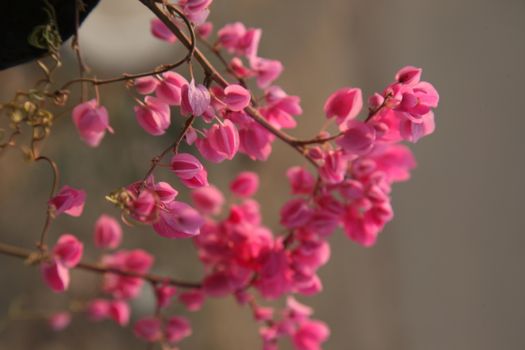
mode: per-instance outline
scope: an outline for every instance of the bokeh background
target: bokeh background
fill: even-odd
[[[367,95],[384,87],[400,67],[408,64],[424,67],[424,79],[433,83],[441,94],[441,102],[436,114],[437,132],[413,147],[419,163],[411,181],[395,186],[393,202],[396,216],[381,235],[378,244],[372,249],[360,248],[339,232],[332,237],[332,260],[321,271],[325,291],[316,297],[300,299],[316,308],[316,317],[325,320],[333,330],[325,349],[402,350],[525,350],[525,234],[524,230],[525,164],[523,133],[525,126],[523,102],[525,94],[525,0],[389,0],[231,0],[214,2],[211,18],[218,27],[236,20],[264,29],[260,54],[282,60],[287,69],[278,83],[290,93],[300,95],[305,112],[294,135],[309,137],[323,124],[322,106],[329,93],[342,86],[361,86]],[[59,162],[64,182],[88,189],[89,197],[82,219],[61,218],[52,225],[51,240],[64,232],[72,232],[89,241],[94,220],[102,212],[117,213],[103,198],[106,193],[143,175],[151,157],[166,145],[168,138],[150,138],[135,124],[131,99],[121,86],[103,87],[103,103],[109,108],[116,135],[106,137],[99,149],[91,150],[80,142],[67,116],[54,127],[53,136],[47,143],[44,151]],[[16,320],[5,320],[9,308],[47,312],[65,307],[64,297],[51,294],[43,285],[36,270],[14,259],[0,255],[0,349],[144,349],[146,345],[134,339],[129,329],[121,329],[110,322],[90,324],[78,316],[68,330],[55,335],[36,315],[23,311]],[[183,51],[156,41],[149,34],[149,12],[135,1],[103,0],[81,29],[81,43],[88,63],[99,77],[113,76],[123,71],[134,72],[177,59]],[[2,241],[32,247],[43,221],[50,180],[47,166],[24,162],[19,151],[11,151],[0,160],[0,228]],[[208,301],[202,312],[190,315],[195,334],[181,344],[182,349],[260,349],[257,329],[247,310],[239,307],[230,299]],[[293,151],[276,141],[271,161],[257,164],[244,158],[232,163],[209,167],[211,179],[224,189],[228,180],[241,169],[254,169],[262,175],[260,198],[268,225],[275,227],[278,207],[286,198],[285,169],[290,165],[304,163]],[[154,271],[191,279],[200,273],[191,244],[186,241],[167,241],[137,226],[126,230],[126,247],[144,247],[158,253]],[[31,64],[0,72],[0,100],[9,100],[15,90],[31,86],[37,71]],[[74,272],[71,296],[89,297],[97,285],[96,277],[84,272]],[[150,292],[146,287],[142,297],[132,304],[137,315],[149,313],[153,306]],[[66,63],[62,78],[75,71],[72,52],[64,48]],[[88,255],[95,256],[88,242]]]

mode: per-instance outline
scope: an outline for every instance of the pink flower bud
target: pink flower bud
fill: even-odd
[[[151,20],[151,32],[153,36],[161,40],[168,41],[166,42],[172,43],[176,42],[177,38],[176,37],[171,31],[160,19],[156,18],[155,18]]]
[[[243,55],[249,58],[256,57],[257,55],[259,44],[262,34],[262,29],[250,28],[244,34],[238,41],[235,49],[238,54]]]
[[[175,72],[168,71],[163,74],[163,78],[156,90],[156,95],[159,99],[161,101],[168,104],[177,106],[181,105],[182,93],[182,87],[188,84],[187,80],[182,76]]]
[[[154,342],[158,340],[162,337],[162,332],[161,327],[162,325],[160,319],[156,317],[148,317],[140,319],[136,322],[133,328],[134,334],[139,338],[148,342]]]
[[[336,122],[340,125],[350,119],[354,119],[358,115],[362,108],[362,94],[360,88],[341,88],[332,94],[327,100],[325,104],[324,109],[327,118],[336,117]]]
[[[185,116],[189,115],[200,116],[205,112],[210,104],[211,98],[208,90],[205,86],[201,84],[195,85],[195,81],[193,80],[188,84],[184,85],[181,90],[181,114]]]
[[[62,264],[67,268],[71,268],[76,266],[79,263],[83,253],[83,244],[74,236],[70,234],[62,234],[59,239],[53,250],[53,253],[58,261]]]
[[[298,228],[306,225],[312,216],[312,211],[309,207],[307,203],[301,198],[297,198],[289,201],[283,206],[280,212],[281,218],[280,223],[284,226],[288,228]]]
[[[327,340],[330,334],[329,328],[323,322],[312,320],[308,320],[300,324],[294,335],[292,339],[294,345],[297,350],[308,350],[321,349],[321,343]]]
[[[70,313],[66,311],[62,311],[64,312],[59,312],[55,313],[49,317],[48,318],[48,323],[50,327],[53,331],[59,331],[63,330],[68,327],[71,322],[72,317]]]
[[[77,217],[81,215],[83,211],[86,195],[85,191],[75,189],[66,185],[47,203],[54,208],[54,214],[57,215],[63,213],[67,214],[71,216]]]
[[[109,317],[109,308],[110,304],[107,300],[101,299],[93,299],[88,305],[86,311],[89,319],[93,321],[99,321],[105,319]]]
[[[148,272],[153,264],[154,258],[152,255],[141,249],[136,249],[128,251],[124,251],[124,256],[122,269],[130,271],[137,273],[144,274]]]
[[[326,154],[324,159],[324,163],[319,169],[319,174],[323,181],[330,184],[337,184],[343,181],[345,177],[347,170],[348,164],[348,160],[340,153],[342,152],[330,152]]]
[[[160,215],[159,220],[155,223],[153,225],[155,232],[164,237],[171,238],[188,238],[199,234],[201,226],[204,224],[204,220],[197,211],[188,205],[182,202],[174,201],[166,205],[164,209],[160,211]]]
[[[109,315],[111,319],[121,326],[126,326],[129,322],[130,314],[130,310],[129,306],[125,301],[119,300],[115,300],[109,303]]]
[[[205,138],[197,139],[195,144],[200,153],[203,157],[209,161],[216,163],[222,162],[225,158],[225,153],[219,153],[218,150],[211,145],[209,136],[212,129],[209,129],[207,133]]]
[[[422,72],[422,69],[411,66],[407,66],[402,68],[396,73],[395,79],[402,84],[411,85],[417,84],[420,80]]]
[[[120,326],[126,326],[129,322],[130,311],[128,303],[122,300],[112,300],[109,305],[109,317],[114,321]]]
[[[240,173],[230,184],[230,189],[232,193],[239,197],[249,197],[253,195],[257,192],[259,185],[259,178],[257,174],[249,171],[245,171]]]
[[[231,84],[224,89],[224,96],[223,101],[231,111],[241,111],[249,105],[251,98],[250,92],[240,85],[236,84]]]
[[[210,145],[217,153],[230,160],[235,156],[239,148],[240,144],[239,134],[237,129],[235,125],[229,120],[225,120],[222,125],[214,124],[212,128],[208,130],[207,137]]]
[[[231,70],[233,70],[237,76],[243,78],[247,78],[253,76],[255,73],[250,69],[244,66],[242,60],[237,57],[234,57],[230,62],[229,66]]]
[[[263,321],[267,321],[272,320],[274,309],[270,307],[266,307],[256,306],[253,311],[253,315],[255,320],[260,322]]]
[[[213,0],[184,0],[183,2],[184,10],[188,12],[199,12],[204,10],[208,8],[211,4]]]
[[[224,197],[218,188],[212,185],[200,188],[193,190],[191,196],[194,204],[197,209],[201,212],[205,214],[209,214],[214,215],[220,213],[222,206],[224,202]]]
[[[206,276],[203,282],[203,291],[207,296],[216,297],[220,297],[225,296],[232,292],[234,288],[231,283],[230,278],[226,273],[220,272],[216,272],[212,274],[207,276]]]
[[[346,125],[346,129],[342,137],[335,142],[348,154],[357,155],[361,155],[370,151],[374,145],[376,134],[374,127],[372,125],[356,120],[350,120]]]
[[[251,122],[239,131],[240,143],[240,151],[248,155],[251,159],[255,159],[263,161],[267,159],[272,150],[271,143],[274,136],[254,122]]]
[[[150,76],[146,76],[144,77],[138,78],[134,80],[134,86],[136,90],[139,94],[146,95],[153,93],[156,89],[159,84],[159,80],[154,77]]]
[[[108,249],[113,249],[117,248],[120,244],[122,239],[122,229],[118,221],[112,217],[104,214],[99,217],[95,224],[94,237],[95,246],[99,248]]]
[[[183,339],[191,335],[192,333],[190,324],[186,318],[175,316],[169,318],[165,327],[165,334],[167,341],[173,343],[178,342]]]
[[[106,108],[102,106],[98,106],[97,101],[94,99],[78,105],[73,109],[72,115],[75,126],[82,140],[92,147],[97,147],[100,143],[105,134],[106,130],[113,132],[113,130],[109,125],[109,120]]]
[[[177,288],[173,286],[167,285],[161,285],[155,288],[155,293],[157,301],[157,304],[159,308],[164,308],[169,306],[171,302],[172,297],[176,294],[177,290]]]
[[[235,49],[239,40],[243,37],[246,32],[246,28],[243,24],[239,22],[234,23],[226,25],[218,31],[218,43],[222,46],[227,49],[231,52]]]
[[[42,276],[47,286],[55,292],[64,292],[68,288],[70,280],[69,271],[66,267],[55,259],[49,262],[45,262],[41,264],[41,270]]]
[[[174,200],[177,196],[178,195],[178,191],[174,189],[171,185],[165,182],[159,182],[154,185],[154,190],[158,197],[160,201],[164,203],[168,203]]]
[[[384,97],[377,93],[374,93],[368,100],[369,107],[373,110],[377,110],[384,102]]]
[[[283,70],[283,66],[281,62],[277,60],[266,59],[258,57],[253,57],[255,58],[250,59],[250,65],[253,71],[255,71],[257,84],[260,88],[265,88],[269,86],[275,80],[280,76]]]
[[[134,110],[139,124],[145,131],[152,135],[156,136],[164,134],[166,130],[171,124],[170,115],[170,110],[169,105],[157,98],[148,95],[145,99],[145,106],[135,106]]]
[[[190,179],[194,177],[204,170],[204,168],[200,161],[194,156],[188,153],[176,153],[172,158],[170,163],[171,165],[171,170],[181,179]]]
[[[205,22],[197,27],[196,32],[199,36],[205,39],[209,37],[213,30],[213,24],[210,22]]]
[[[148,189],[144,189],[140,193],[138,197],[132,201],[131,208],[131,214],[136,220],[147,223],[155,219],[157,214],[157,204],[158,198],[152,190]]]
[[[305,305],[299,302],[292,296],[287,297],[285,313],[287,318],[299,321],[306,319],[313,314],[312,308]]]
[[[298,166],[289,168],[286,174],[288,178],[293,194],[309,194],[313,191],[315,184],[315,180],[312,174],[303,168]]]
[[[191,291],[184,292],[180,294],[178,298],[181,303],[185,305],[186,309],[189,311],[196,311],[200,310],[204,302],[204,295],[202,291],[198,290],[189,290]]]

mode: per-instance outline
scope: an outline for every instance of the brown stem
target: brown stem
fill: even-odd
[[[47,207],[46,216],[45,222],[41,232],[40,238],[37,246],[42,253],[46,251],[46,245],[45,243],[47,234],[51,225],[53,218],[52,208],[48,205]],[[57,188],[59,180],[59,172],[57,164],[49,158],[45,156],[40,156],[36,158],[35,157],[35,161],[39,161],[41,160],[45,161],[50,165],[53,172],[53,182],[50,194],[48,199],[52,199]]]
[[[158,67],[152,71],[136,74],[123,74],[123,76],[106,79],[102,80],[87,78],[81,78],[69,81],[64,84],[57,92],[59,92],[66,89],[73,84],[77,83],[88,82],[96,86],[108,84],[118,82],[131,80],[136,79],[141,77],[150,76],[163,73],[167,71],[171,70],[185,63],[190,61],[193,56],[196,44],[196,39],[194,31],[192,26],[187,17],[181,16],[185,23],[190,33],[190,38],[188,42],[188,52],[184,58],[177,62],[172,64],[162,65]]]
[[[183,288],[197,289],[202,287],[200,283],[182,281],[169,277],[150,274],[141,274],[129,271],[106,267],[98,264],[83,261],[73,268],[102,274],[111,273],[128,277],[140,278],[153,284],[167,284]],[[3,243],[0,243],[0,254],[19,258],[27,260],[35,256],[39,252],[32,251],[24,248]]]

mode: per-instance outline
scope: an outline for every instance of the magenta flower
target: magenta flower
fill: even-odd
[[[356,120],[350,120],[345,127],[346,129],[342,137],[338,139],[336,143],[348,154],[355,155],[361,155],[366,153],[371,150],[374,145],[376,134],[374,127],[367,123]]]
[[[188,311],[196,311],[200,310],[204,302],[204,293],[200,290],[189,290],[191,291],[184,292],[179,294],[178,298],[181,303],[185,306]]]
[[[45,282],[49,288],[55,292],[64,292],[69,286],[70,278],[69,273],[69,269],[56,259],[41,264],[41,270],[42,276]]]
[[[190,324],[186,318],[175,316],[168,318],[165,328],[165,334],[167,341],[173,343],[178,342],[183,339],[191,335],[192,333]]]
[[[159,85],[156,89],[156,95],[161,101],[171,105],[177,106],[181,105],[182,93],[181,91],[183,86],[188,84],[187,80],[182,76],[175,72],[167,71],[162,76],[162,80]]]
[[[190,84],[186,84],[182,86],[181,91],[181,114],[185,116],[189,115],[200,116],[205,112],[210,104],[211,98],[208,90],[205,86],[201,84],[195,85],[195,81],[193,79]]]
[[[327,100],[325,104],[324,109],[327,118],[331,118],[335,117],[338,125],[340,125],[349,120],[353,119],[358,115],[362,108],[362,94],[360,88],[342,88],[333,93]]]
[[[173,201],[165,206],[160,212],[158,221],[153,224],[153,228],[157,234],[164,237],[171,238],[185,238],[192,237],[199,234],[201,226],[204,224],[204,220],[196,210],[183,202]]]
[[[50,327],[53,331],[61,331],[68,327],[70,324],[72,319],[71,314],[70,312],[66,311],[63,311],[55,313],[48,317],[48,323]]]
[[[170,116],[170,109],[168,104],[155,97],[146,96],[144,105],[135,106],[134,110],[139,124],[145,131],[152,135],[156,136],[164,134],[171,123]]]
[[[239,197],[250,197],[254,195],[257,191],[259,186],[259,178],[257,174],[249,171],[245,171],[240,173],[230,184],[230,189],[233,194]]]
[[[81,215],[83,211],[86,195],[85,191],[73,188],[66,185],[62,187],[62,188],[54,197],[50,199],[48,203],[50,207],[54,208],[54,215],[57,216],[63,213],[67,214],[71,216],[77,217]]]
[[[67,268],[73,268],[79,263],[83,253],[83,244],[74,236],[70,234],[64,234],[60,236],[53,250],[53,254],[55,258],[63,265]]]
[[[115,300],[110,302],[108,310],[109,317],[119,325],[121,326],[125,326],[129,323],[130,315],[130,310],[129,306],[125,301],[121,300]]]
[[[106,130],[112,133],[113,131],[109,124],[108,114],[106,108],[102,106],[98,106],[97,101],[94,99],[78,105],[73,109],[72,118],[79,134],[82,140],[92,147],[97,147],[100,143],[105,134]]]
[[[236,154],[240,146],[240,142],[239,133],[236,126],[229,120],[225,120],[221,125],[215,124],[209,129],[207,133],[207,137],[209,144],[214,150],[217,153],[223,157],[223,159],[227,159],[231,160]]]
[[[278,78],[281,74],[284,68],[281,62],[277,60],[273,60],[257,57],[253,57],[255,58],[250,59],[250,63],[251,69],[255,72],[257,85],[261,88],[265,88],[272,84],[272,82]]]
[[[156,18],[153,18],[150,23],[151,27],[151,32],[153,36],[161,40],[171,43],[175,43],[177,39],[175,35],[172,32],[160,19]]]
[[[112,217],[104,214],[102,214],[96,222],[94,232],[94,240],[95,244],[98,248],[109,249],[113,249],[117,248],[120,244],[122,240],[122,229],[118,221]]]
[[[224,89],[224,96],[222,100],[227,106],[227,108],[233,111],[241,111],[249,105],[251,98],[251,94],[245,88],[240,85],[236,84],[231,84]]]
[[[156,89],[159,84],[159,80],[154,77],[150,76],[147,76],[135,79],[133,83],[136,90],[139,94],[146,95],[153,93]]]
[[[288,169],[286,174],[293,194],[309,194],[313,191],[315,184],[315,179],[312,174],[305,169],[299,166],[295,166]]]
[[[214,215],[219,214],[224,203],[224,197],[220,190],[212,185],[208,185],[210,186],[198,188],[192,191],[191,197],[195,206],[201,213]]]
[[[134,325],[133,329],[135,336],[148,342],[154,342],[158,340],[162,337],[162,332],[161,327],[162,325],[160,319],[156,317],[147,317],[139,320]]]
[[[299,325],[299,327],[293,335],[293,344],[297,350],[316,350],[321,349],[321,343],[325,342],[328,338],[330,334],[329,328],[326,325],[326,324],[320,321],[311,320],[307,320]]]

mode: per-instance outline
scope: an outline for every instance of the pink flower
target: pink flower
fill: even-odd
[[[283,66],[281,62],[277,60],[273,60],[257,57],[255,57],[250,60],[250,65],[256,76],[257,85],[261,88],[265,88],[269,86],[275,80],[279,77],[283,70]]]
[[[202,291],[200,290],[189,290],[191,291],[184,292],[180,294],[178,298],[181,303],[185,305],[186,309],[189,311],[196,311],[200,310],[204,302],[204,295]]]
[[[328,338],[330,334],[329,328],[323,322],[312,320],[307,320],[299,325],[299,327],[293,335],[293,344],[297,350],[317,350],[321,349],[321,343],[325,342]]]
[[[106,108],[98,105],[96,99],[91,100],[78,105],[74,108],[72,114],[74,123],[82,140],[92,147],[97,147],[100,143],[105,134],[106,130],[112,133],[113,131],[109,124],[108,114]]]
[[[224,195],[215,186],[211,185],[209,186],[200,188],[193,190],[191,196],[194,204],[197,209],[201,212],[205,214],[209,214],[214,215],[219,214],[224,203]]]
[[[150,76],[146,76],[144,77],[138,78],[134,80],[134,86],[136,90],[139,94],[146,95],[154,92],[159,84],[159,80],[154,77]]]
[[[227,49],[232,53],[236,47],[239,40],[243,37],[246,32],[245,26],[240,22],[236,22],[234,23],[226,25],[218,31],[218,43],[222,46]]]
[[[168,203],[172,201],[177,197],[178,193],[178,191],[174,189],[171,185],[165,182],[159,182],[155,184],[153,188],[160,201],[164,203]]]
[[[66,311],[61,311],[63,312],[59,312],[55,313],[48,317],[48,323],[50,327],[53,331],[59,331],[63,330],[68,327],[71,322],[72,317],[70,313]]]
[[[78,190],[73,188],[66,185],[62,187],[60,191],[47,203],[54,208],[54,215],[57,216],[62,213],[67,214],[71,216],[77,217],[81,215],[83,211],[86,196],[86,192],[82,190]]]
[[[177,106],[181,105],[182,95],[182,87],[188,84],[187,80],[182,76],[175,72],[170,71],[163,73],[162,80],[156,90],[156,96],[163,102],[168,104]]]
[[[123,326],[127,325],[129,322],[130,314],[130,310],[129,306],[125,301],[119,300],[115,300],[109,303],[109,315],[111,319],[115,321],[118,325]]]
[[[171,123],[170,116],[170,110],[169,105],[157,98],[150,96],[146,96],[144,105],[136,106],[134,109],[138,123],[145,131],[152,135],[156,136],[164,134]]]
[[[117,248],[120,244],[122,239],[122,229],[118,221],[112,217],[104,214],[103,213],[95,223],[94,238],[95,245],[99,248],[109,249],[113,249]]]
[[[197,27],[196,30],[197,35],[205,39],[209,37],[213,30],[213,24],[210,22],[205,22]]]
[[[235,48],[237,53],[238,54],[243,55],[249,58],[258,56],[257,55],[260,40],[262,35],[262,29],[251,28],[246,31],[242,37],[240,37]]]
[[[319,169],[319,174],[322,179],[327,183],[332,184],[337,184],[343,181],[345,177],[347,170],[348,165],[348,161],[340,151],[333,151],[327,153],[324,159],[324,163]]]
[[[135,197],[131,203],[130,213],[132,217],[140,222],[149,223],[153,221],[157,218],[158,210],[157,205],[159,200],[154,191],[147,188],[143,189],[136,199]]]
[[[249,105],[251,98],[250,92],[240,85],[236,84],[231,84],[224,89],[224,97],[222,100],[227,106],[229,110],[236,111],[241,111]]]
[[[239,130],[240,144],[240,151],[248,155],[252,159],[262,160],[263,161],[267,159],[272,150],[271,143],[274,138],[269,132],[254,122],[249,122],[244,127]]]
[[[161,210],[159,220],[155,223],[153,225],[154,230],[161,236],[169,238],[188,238],[199,234],[201,226],[204,224],[204,220],[197,211],[190,206],[182,202],[173,201],[165,206],[164,210]]]
[[[83,244],[74,236],[70,234],[62,234],[53,249],[53,253],[56,259],[67,268],[73,268],[79,263],[83,253]]]
[[[160,19],[156,18],[155,18],[151,20],[151,32],[153,36],[161,40],[168,41],[166,42],[172,43],[176,42],[177,38],[176,37],[172,32]]]
[[[41,270],[42,276],[49,288],[55,292],[62,292],[68,289],[70,279],[69,272],[68,268],[54,258],[51,262],[45,262],[41,264]]]
[[[157,304],[159,308],[164,308],[169,306],[171,302],[172,297],[177,293],[177,288],[173,286],[165,284],[155,287],[155,293],[157,301]]]
[[[231,160],[236,154],[239,148],[240,144],[239,133],[235,125],[229,120],[225,120],[221,125],[215,124],[208,130],[207,134],[207,138],[211,147],[215,150],[214,151],[226,159]]]
[[[288,228],[297,228],[306,225],[312,216],[312,211],[309,207],[307,203],[301,198],[297,198],[289,201],[283,206],[280,213],[281,217],[280,223],[284,226]]]
[[[296,166],[288,169],[286,174],[288,178],[293,194],[309,194],[313,191],[315,184],[315,180],[312,174],[303,168],[298,166]]]
[[[325,104],[324,109],[327,118],[336,117],[336,122],[340,125],[344,123],[345,121],[353,119],[358,115],[362,108],[362,94],[360,88],[341,88],[332,94],[327,100]]]
[[[201,84],[195,85],[195,81],[193,80],[188,84],[184,85],[181,90],[181,114],[185,116],[189,115],[200,116],[205,112],[210,104],[211,98],[208,90],[205,86]]]
[[[336,142],[347,154],[358,155],[364,154],[371,150],[375,142],[376,134],[374,127],[367,123],[362,122],[358,120],[350,120],[347,124],[343,136],[339,138]]]
[[[93,299],[88,305],[86,311],[89,319],[93,321],[99,321],[105,319],[109,317],[109,307],[110,303],[106,300],[102,299]]]
[[[169,318],[165,327],[165,334],[167,341],[173,343],[178,342],[183,339],[191,335],[192,333],[190,324],[186,318],[175,316]]]
[[[162,337],[161,322],[159,318],[155,317],[147,317],[139,320],[135,323],[133,329],[135,336],[148,342],[154,342],[158,340]]]
[[[188,153],[176,153],[172,158],[170,163],[171,165],[171,170],[181,179],[187,180],[193,178],[204,170],[204,168],[200,161],[194,156]]]
[[[259,108],[262,115],[272,124],[279,128],[292,128],[296,127],[297,123],[293,116],[302,115],[303,111],[300,105],[300,98],[297,96],[289,96],[280,87],[273,86],[266,90],[265,97],[268,104],[267,108]]]
[[[407,66],[402,68],[396,73],[395,79],[399,82],[408,85],[413,85],[419,82],[421,77],[422,71],[422,69],[411,66]]]
[[[257,191],[259,186],[259,178],[257,174],[249,171],[245,171],[240,173],[230,184],[230,189],[233,194],[239,197],[250,197],[254,195]]]

